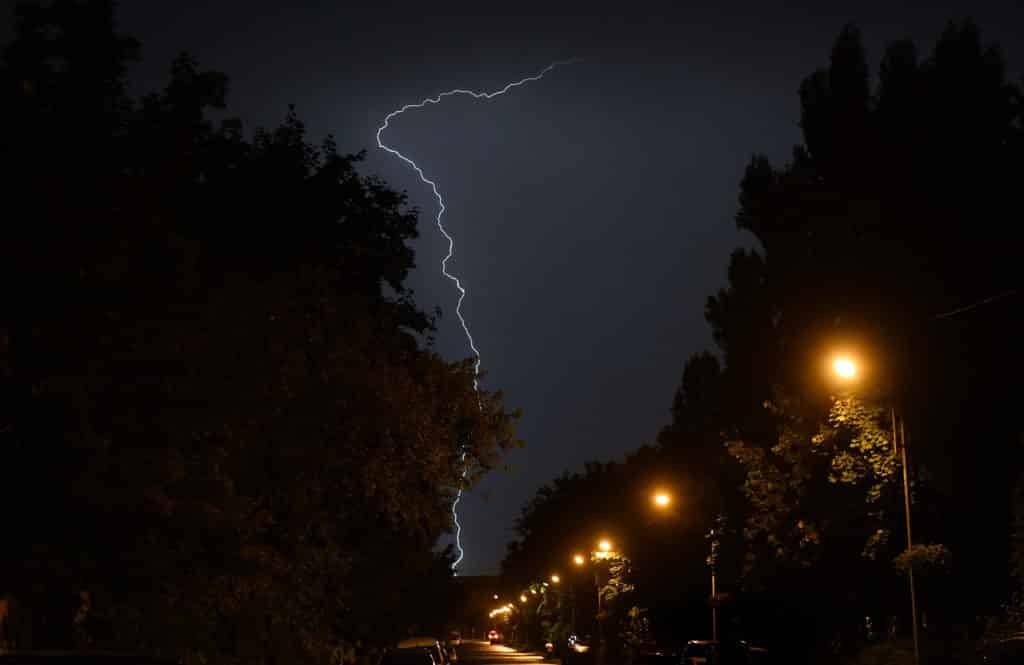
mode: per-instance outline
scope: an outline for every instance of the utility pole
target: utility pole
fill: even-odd
[[[594,567],[594,580],[596,596],[596,606],[597,612],[595,619],[597,626],[597,655],[596,659],[597,665],[606,665],[607,647],[604,634],[604,623],[601,614],[602,609],[601,596],[601,590],[598,567]]]
[[[716,593],[716,587],[715,570],[712,566],[711,575],[712,618],[712,640],[717,642],[717,608],[715,599]]]
[[[919,643],[916,598],[913,569],[910,500],[908,470],[905,434],[905,418],[900,419],[898,429],[895,407],[890,405],[892,429],[893,453],[894,459],[899,452],[902,469],[902,473],[907,542],[908,573],[911,601],[911,615],[914,650],[914,665],[920,665]],[[833,360],[832,367],[837,377],[844,381],[855,381],[858,373],[857,362],[852,358],[844,356],[838,356]]]
[[[576,579],[576,575],[573,575],[571,581],[571,628],[573,636],[578,636],[576,617],[576,608],[578,600],[577,586]]]
[[[910,501],[904,419],[899,422],[900,446],[905,513],[908,559],[908,574],[911,604],[913,645],[914,649],[914,665],[920,665],[918,624],[913,566],[913,562],[911,554],[912,548],[912,539]],[[896,439],[896,418],[894,408],[892,412],[894,447]]]
[[[711,600],[712,622],[712,640],[717,642],[717,604],[718,602],[716,588],[716,570],[719,553],[719,538],[724,532],[725,519],[724,515],[720,514],[715,517],[715,525],[711,528],[706,536],[710,542],[710,553],[706,561],[710,569],[711,575]]]

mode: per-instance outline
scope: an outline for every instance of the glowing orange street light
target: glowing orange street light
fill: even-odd
[[[523,603],[527,602],[527,597],[525,594],[521,594],[520,599]]]
[[[604,552],[609,552],[612,548],[612,544],[607,540],[601,540],[598,545],[599,549]]]
[[[551,575],[550,579],[552,583],[557,584],[560,582],[560,576],[556,574],[552,574],[554,575]]]
[[[653,495],[652,500],[654,504],[657,508],[665,508],[669,506],[671,502],[671,496],[664,492],[658,492]]]
[[[585,557],[581,554],[576,554],[573,558],[574,565],[581,566],[585,564]]]
[[[832,364],[832,370],[837,377],[845,381],[853,380],[857,377],[858,371],[858,367],[856,362],[852,357],[843,355],[835,357]]]

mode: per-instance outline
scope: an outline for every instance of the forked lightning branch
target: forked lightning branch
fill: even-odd
[[[415,103],[406,105],[388,114],[377,131],[376,138],[378,147],[397,157],[413,168],[421,180],[431,188],[439,206],[436,218],[436,224],[440,232],[448,244],[447,255],[441,260],[441,272],[443,276],[454,283],[459,294],[455,309],[457,317],[474,356],[474,389],[479,392],[479,373],[481,361],[481,355],[461,310],[462,305],[467,293],[459,278],[448,271],[447,263],[454,255],[454,241],[442,222],[442,217],[446,209],[442,195],[434,181],[426,177],[421,167],[414,161],[396,149],[385,144],[380,136],[389,127],[391,120],[404,113],[440,103],[444,98],[461,95],[486,100],[499,96],[527,83],[538,81],[556,67],[578,62],[577,58],[552,63],[539,72],[508,84],[501,89],[491,92],[481,92],[465,89],[453,89]],[[461,525],[458,518],[457,508],[464,492],[460,486],[452,505],[452,514],[456,529],[455,542],[458,555],[452,566],[454,572],[465,556],[461,541]],[[463,465],[462,478],[467,477],[468,469],[465,463],[467,453],[464,448],[461,452],[460,461]]]

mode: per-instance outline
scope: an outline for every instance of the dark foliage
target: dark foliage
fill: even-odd
[[[441,624],[449,592],[451,556],[432,552],[438,537],[451,529],[449,504],[462,479],[461,452],[467,452],[471,480],[495,464],[502,448],[517,443],[499,395],[475,392],[470,362],[447,363],[429,348],[432,320],[417,309],[404,283],[415,258],[407,242],[416,235],[417,216],[399,192],[357,170],[362,155],[339,155],[331,138],[316,148],[293,110],[280,127],[246,138],[235,119],[213,124],[207,112],[225,108],[228,79],[182,56],[174,61],[166,90],[137,101],[125,96],[124,68],[139,46],[115,31],[111,2],[59,0],[45,6],[19,5],[16,40],[5,51],[0,76],[0,139],[5,197],[0,263],[4,307],[0,319],[0,443],[3,447],[4,546],[0,550],[0,588],[20,609],[1,638],[22,647],[87,646],[174,653],[205,662],[281,662],[324,660],[343,640],[386,641],[426,615]]]

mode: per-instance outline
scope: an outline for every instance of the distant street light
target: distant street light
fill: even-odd
[[[598,548],[603,552],[609,552],[612,548],[612,544],[607,540],[601,540],[598,545]]]
[[[493,597],[494,600],[498,600],[499,598],[498,594],[494,594]]]
[[[718,541],[713,527],[706,536],[712,540],[711,549],[711,554],[707,560],[711,570],[712,627],[712,640],[717,640],[717,625],[716,568]],[[664,491],[656,491],[651,498],[653,504],[657,510],[664,510],[671,504],[672,500],[671,495]]]
[[[560,578],[558,574],[555,574],[551,575],[550,579],[552,583],[557,584],[560,582]]]
[[[528,600],[526,595],[525,594],[521,594],[520,598],[521,602],[525,603]]]
[[[573,558],[574,565],[581,566],[585,564],[585,560],[584,556],[580,554],[576,554]]]

